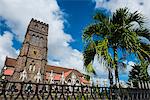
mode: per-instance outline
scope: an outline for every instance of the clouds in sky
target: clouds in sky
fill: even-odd
[[[13,35],[9,32],[6,31],[6,33],[5,31],[3,35],[0,35],[0,56],[1,54],[0,59],[0,66],[3,66],[5,59],[6,56],[15,57],[17,56],[17,50],[12,47],[13,43],[12,41],[13,39]]]
[[[106,8],[112,11],[112,12],[119,8],[128,7],[132,12],[137,11],[137,10],[143,14],[144,14],[144,17],[145,15],[148,21],[150,18],[150,11],[149,13],[150,9],[150,5],[149,7],[150,1],[148,0],[93,0],[97,3],[96,4],[95,8],[99,8],[101,7]]]
[[[44,22],[49,24],[48,46],[48,58],[49,64],[52,64],[67,67],[78,69],[78,70],[83,71],[83,68],[82,53],[77,50],[72,48],[69,44],[69,43],[73,41],[73,39],[71,35],[64,32],[64,24],[65,20],[63,17],[64,14],[59,7],[56,0],[0,0],[0,16],[2,16],[5,20],[6,18],[6,23],[11,29],[14,34],[7,32],[0,36],[0,55],[1,55],[0,59],[1,69],[5,59],[5,56],[9,56],[16,57],[16,53],[17,51],[16,49],[12,47],[13,43],[13,37],[21,42],[23,41],[26,30],[30,20],[33,18]]]
[[[116,9],[120,8],[127,7],[129,8],[131,12],[138,11],[144,15],[146,19],[145,22],[146,20],[146,24],[149,28],[150,22],[150,11],[149,13],[150,9],[150,5],[149,7],[150,1],[148,0],[93,0],[97,3],[96,4],[95,8],[106,8],[112,11],[113,13]]]
[[[148,4],[149,4],[150,1],[146,0],[95,0],[96,4],[96,8],[102,7],[110,9],[110,10],[114,11],[119,8],[122,7],[127,7],[133,11],[138,10],[144,13],[145,14],[149,13],[147,12],[150,8]]]

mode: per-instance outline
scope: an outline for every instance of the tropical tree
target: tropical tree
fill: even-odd
[[[132,66],[132,69],[129,73],[129,79],[128,80],[130,84],[132,82],[134,87],[138,87],[138,82],[143,81],[149,81],[150,78],[149,77],[147,70],[148,66],[148,62],[142,61],[141,64],[137,64]]]
[[[150,59],[150,47],[141,43],[139,39],[139,36],[148,36],[144,34],[149,34],[149,33],[148,29],[144,27],[144,18],[142,14],[138,13],[138,11],[133,12],[130,12],[128,8],[121,8],[113,12],[112,16],[107,16],[105,15],[101,12],[97,12],[94,17],[95,23],[92,24],[86,27],[83,32],[84,48],[83,57],[84,55],[84,64],[88,72],[92,72],[95,73],[95,71],[92,65],[95,56],[98,55],[99,58],[102,57],[107,61],[109,67],[113,68],[115,71],[115,79],[116,83],[119,82],[118,69],[118,65],[120,62],[119,52],[121,52],[125,54],[130,54],[134,53],[140,61],[141,60],[146,59],[144,60]],[[95,36],[99,37],[95,39]],[[123,64],[124,66],[125,68],[125,64]]]

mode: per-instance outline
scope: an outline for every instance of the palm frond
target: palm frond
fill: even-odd
[[[93,18],[98,21],[102,23],[104,22],[104,21],[109,19],[108,16],[105,15],[101,12],[97,12]]]
[[[127,24],[130,24],[132,22],[137,22],[141,27],[145,21],[143,20],[145,19],[143,15],[137,11],[134,12],[129,14],[129,16],[127,20],[126,21]]]
[[[144,50],[144,48],[140,47],[139,48],[139,52],[140,52],[143,59],[140,60],[146,60],[150,59],[150,55],[149,51]],[[149,62],[150,62],[150,61],[149,60]]]
[[[109,46],[108,39],[106,38],[103,40],[98,41],[97,45],[96,46],[96,54],[97,52],[98,56],[100,56],[104,57],[104,58],[108,63],[112,63],[112,59],[110,55],[108,50]]]
[[[87,47],[86,46],[84,53],[83,51],[83,55],[84,59],[83,58],[84,62],[84,65],[86,69],[87,72],[94,73],[95,75],[95,71],[93,66],[92,65],[92,64],[94,60],[95,54],[96,56],[96,51],[94,41],[93,41],[89,43]]]
[[[115,24],[119,25],[119,26],[124,24],[125,22],[125,20],[129,13],[129,9],[127,8],[119,8],[121,9],[117,9],[116,12],[113,13],[112,21],[114,25]]]
[[[89,74],[90,73],[96,74],[96,73],[93,66],[92,62],[90,63],[86,66],[86,70]]]
[[[137,32],[135,33],[138,34],[138,35],[146,38],[150,41],[150,31],[146,28],[137,28],[133,31]]]
[[[96,47],[95,42],[91,40],[84,49],[83,55],[84,59],[84,65],[86,66],[90,65],[88,64],[91,63],[94,59],[96,52]]]

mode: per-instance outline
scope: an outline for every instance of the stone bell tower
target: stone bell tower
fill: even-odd
[[[47,64],[47,44],[48,28],[48,24],[46,24],[42,22],[36,20],[32,18],[28,26],[25,37],[24,41],[22,45],[22,48],[20,49],[20,53],[17,59],[17,62],[15,67],[15,71],[12,77],[12,80],[15,81],[22,81],[29,82],[27,81],[42,83],[44,82],[44,79],[45,67]]]

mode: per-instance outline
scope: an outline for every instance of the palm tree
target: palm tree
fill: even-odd
[[[132,66],[132,69],[129,73],[129,79],[128,80],[130,85],[131,80],[132,82],[134,86],[134,87],[138,87],[138,82],[143,81],[149,81],[149,76],[147,71],[148,67],[148,62],[147,61],[145,62],[146,61],[141,61],[141,63],[139,64],[135,64],[137,65]]]
[[[84,65],[85,65],[88,72],[94,72],[95,74],[95,71],[92,65],[92,63],[94,60],[95,55],[98,55],[98,57],[103,57],[107,62],[109,66],[109,67],[114,68],[115,72],[115,79],[116,83],[119,82],[118,69],[118,65],[119,61],[118,52],[122,51],[122,52],[126,54],[126,53],[130,54],[133,53],[141,60],[150,58],[150,52],[149,54],[150,47],[149,47],[146,45],[144,45],[140,42],[138,37],[140,36],[144,36],[144,34],[145,30],[147,34],[149,34],[149,30],[144,27],[144,16],[136,11],[132,13],[130,12],[128,8],[120,8],[113,13],[111,17],[109,16],[105,16],[103,13],[99,12],[98,11],[94,17],[95,23],[92,24],[88,26],[84,29],[83,36],[84,44],[85,44],[83,56],[84,56]],[[113,52],[112,55],[109,51],[110,47],[111,48]],[[98,36],[100,38],[95,39],[94,40],[94,36]]]

